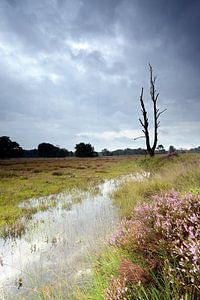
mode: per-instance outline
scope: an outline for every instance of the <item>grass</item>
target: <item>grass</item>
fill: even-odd
[[[0,227],[7,225],[12,226],[21,217],[27,213],[27,211],[18,207],[18,204],[23,201],[30,198],[59,193],[63,191],[68,191],[74,188],[79,188],[83,190],[93,187],[104,180],[112,178],[132,172],[135,172],[138,167],[136,163],[135,164],[136,159],[132,157],[112,157],[108,158],[97,158],[89,159],[85,158],[81,159],[72,158],[60,159],[22,159],[0,160]]]
[[[105,245],[101,250],[101,254],[98,255],[100,256],[94,257],[93,274],[93,279],[89,286],[85,291],[76,291],[76,299],[79,300],[102,300],[105,289],[106,289],[111,278],[117,275],[117,271],[120,263],[120,260],[125,257],[129,258],[130,257],[127,252],[119,249],[115,249],[107,246]]]
[[[162,193],[173,189],[183,194],[189,192],[193,193],[193,195],[199,195],[200,191],[200,155],[196,154],[187,154],[177,157],[159,157],[142,159],[135,161],[140,169],[151,173],[150,178],[140,182],[129,181],[120,186],[112,195],[114,203],[118,206],[122,217],[128,219],[130,218],[134,209],[138,204],[150,202],[153,195]],[[134,263],[142,265],[145,269],[142,252],[140,257],[131,249],[116,248],[109,245],[102,253],[100,258],[96,259],[94,263],[94,276],[90,288],[86,291],[77,296],[77,299],[91,299],[95,300],[110,299],[112,298],[105,298],[105,291],[108,287],[113,277],[118,277],[120,262],[123,258],[127,258]],[[154,278],[153,282],[146,287],[142,285],[135,286],[134,291],[134,296],[126,299],[157,300],[171,300],[173,295],[173,299],[194,300],[198,296],[188,293],[182,294],[178,283],[170,283],[167,275],[161,271],[156,274],[152,272],[151,276]],[[163,257],[163,263],[166,258]]]
[[[129,218],[134,208],[138,203],[145,202],[150,200],[152,195],[159,194],[164,191],[170,190],[174,189],[180,192],[190,192],[188,191],[198,192],[200,188],[200,155],[184,155],[179,157],[168,159],[161,157],[150,159],[148,158],[137,161],[137,163],[143,170],[151,172],[150,178],[145,180],[141,182],[128,182],[119,187],[113,194],[113,200],[116,205],[120,208],[121,215]]]
[[[114,157],[106,158],[82,159],[40,159],[0,161],[0,176],[1,180],[0,187],[0,227],[6,224],[11,225],[27,212],[17,206],[20,202],[32,197],[43,196],[73,189],[74,188],[89,189],[104,180],[131,173],[145,171],[150,173],[149,179],[145,179],[141,182],[131,181],[122,184],[112,195],[113,201],[118,208],[123,218],[130,218],[133,210],[137,204],[141,203],[150,202],[152,195],[161,194],[165,191],[175,189],[181,193],[190,192],[194,194],[199,194],[200,190],[200,155],[192,154],[186,154],[176,157],[168,157],[164,156],[152,158]],[[128,259],[145,267],[144,263],[139,256],[132,252],[123,249],[110,247],[107,244],[99,256],[94,259],[94,275],[89,287],[84,291],[76,291],[75,299],[86,299],[97,300],[104,299],[105,290],[109,285],[111,278],[117,276],[120,262],[124,258]],[[160,273],[159,277],[154,275],[154,283],[149,285],[147,290],[143,285],[138,285],[135,291],[136,299],[169,300],[173,289],[174,299],[180,299],[179,287],[171,284],[165,275]],[[54,295],[54,291],[47,288],[39,299],[48,299],[47,294]],[[191,300],[196,299],[191,295],[185,294],[182,299],[187,300]],[[56,300],[63,297],[57,295]]]

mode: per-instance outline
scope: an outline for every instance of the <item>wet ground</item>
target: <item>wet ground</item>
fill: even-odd
[[[25,202],[22,206],[31,207],[39,206],[44,207],[51,204],[49,208],[45,210],[37,212],[31,220],[27,220],[25,233],[19,238],[14,238],[0,239],[0,299],[38,299],[38,295],[48,293],[51,289],[55,291],[57,295],[69,295],[76,285],[84,284],[88,282],[88,277],[92,275],[91,265],[92,261],[92,256],[111,234],[119,222],[118,212],[110,199],[110,193],[122,182],[128,180],[142,180],[143,176],[138,174],[124,177],[117,180],[110,180],[98,186],[96,193],[77,191],[71,193],[54,195],[37,199],[33,199]],[[64,297],[61,296],[57,299],[69,299]]]

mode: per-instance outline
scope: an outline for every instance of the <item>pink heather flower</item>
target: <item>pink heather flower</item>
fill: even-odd
[[[111,239],[112,241],[112,245],[116,245],[118,247],[122,247],[143,253],[148,257],[155,255],[159,256],[159,253],[165,253],[169,261],[167,265],[170,266],[170,261],[177,261],[178,266],[176,271],[174,262],[171,267],[170,276],[174,277],[181,282],[182,286],[187,287],[188,282],[192,282],[197,285],[199,279],[200,261],[200,195],[194,196],[191,194],[187,194],[183,196],[173,190],[169,193],[167,193],[162,196],[157,195],[153,197],[153,203],[140,205],[134,211],[130,220],[123,221],[121,225],[121,230],[119,229]]]

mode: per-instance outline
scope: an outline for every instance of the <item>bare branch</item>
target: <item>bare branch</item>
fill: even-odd
[[[158,92],[157,95],[155,97],[155,101],[157,101],[159,94]]]
[[[143,86],[141,90],[140,100],[143,99]]]
[[[145,136],[140,136],[136,138],[133,139],[136,140],[137,140],[141,138],[145,138]]]
[[[153,69],[150,63],[149,62],[150,82],[150,96],[153,103],[153,107],[154,125],[154,139],[153,144],[151,147],[149,132],[149,123],[147,115],[147,111],[146,111],[144,102],[143,97],[143,88],[142,88],[140,96],[141,111],[143,116],[143,120],[139,119],[139,121],[142,127],[142,131],[145,135],[140,137],[133,139],[136,140],[139,138],[144,138],[145,136],[146,142],[147,151],[150,156],[154,156],[158,140],[158,129],[160,126],[160,121],[158,121],[159,118],[161,114],[162,114],[167,110],[165,109],[161,111],[160,110],[157,106],[157,102],[159,95],[159,94],[156,89],[156,81],[157,77],[153,75]]]
[[[160,115],[164,113],[167,109],[164,109],[164,110],[158,113],[156,117],[157,119],[158,121],[158,119],[160,116]]]
[[[141,123],[142,127],[146,128],[145,127],[145,126],[140,118],[139,121]]]
[[[152,67],[150,63],[149,64],[149,68],[151,75],[152,73]]]

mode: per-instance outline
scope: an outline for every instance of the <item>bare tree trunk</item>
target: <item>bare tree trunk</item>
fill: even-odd
[[[150,93],[151,99],[153,103],[154,126],[154,140],[153,145],[151,148],[149,133],[149,124],[147,114],[147,112],[145,108],[143,97],[143,87],[141,92],[140,99],[141,109],[143,117],[143,122],[140,118],[139,120],[143,128],[143,132],[146,140],[146,145],[147,151],[150,156],[154,156],[155,154],[155,150],[157,145],[158,139],[158,130],[160,123],[159,119],[160,115],[166,111],[166,109],[160,112],[160,111],[157,107],[157,102],[159,94],[156,90],[155,87],[156,78],[153,74],[153,69],[151,65],[149,63],[150,79]]]

